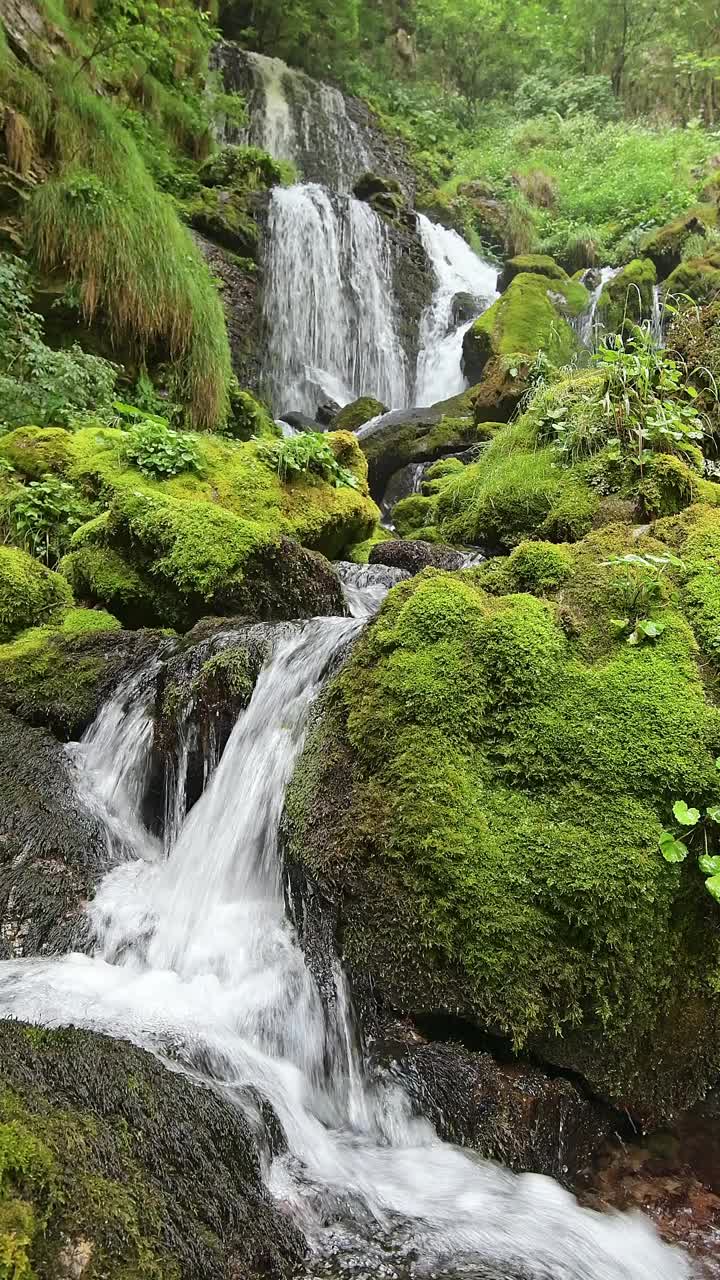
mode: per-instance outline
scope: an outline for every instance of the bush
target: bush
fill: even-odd
[[[197,441],[193,435],[174,430],[161,420],[148,418],[129,429],[124,447],[125,457],[149,477],[166,478],[188,471],[200,472],[201,462]]]
[[[40,479],[24,484],[11,484],[0,500],[0,524],[15,542],[48,565],[55,565],[68,548],[72,535],[93,513],[94,507],[81,497],[73,485],[50,472]]]
[[[314,474],[338,487],[344,486],[359,489],[361,485],[353,472],[339,462],[326,436],[322,433],[307,432],[290,438],[263,442],[260,446],[261,453],[275,468],[282,481],[304,473]]]
[[[582,114],[592,114],[598,121],[605,123],[617,120],[620,115],[620,106],[613,93],[611,82],[608,77],[601,75],[568,77],[558,79],[539,72],[524,78],[515,94],[515,110],[520,117],[527,118],[555,112],[564,117]]]

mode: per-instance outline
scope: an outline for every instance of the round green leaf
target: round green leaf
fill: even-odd
[[[660,838],[659,845],[663,858],[669,863],[678,863],[684,861],[688,855],[688,849],[682,842],[677,840],[670,832],[663,832]]]
[[[690,827],[696,825],[700,817],[700,813],[698,809],[689,807],[685,801],[676,801],[673,807],[673,813],[676,819],[681,825]]]
[[[707,876],[720,876],[720,856],[702,855],[698,861],[701,871]]]

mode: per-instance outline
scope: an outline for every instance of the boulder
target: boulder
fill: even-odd
[[[693,258],[683,262],[673,270],[666,280],[663,290],[664,296],[669,297],[681,305],[689,299],[694,303],[703,305],[713,301],[720,295],[720,254],[715,253],[703,258]]]
[[[659,281],[666,279],[680,264],[685,243],[690,236],[704,236],[708,230],[717,226],[718,218],[718,209],[716,203],[698,204],[667,224],[650,232],[641,243],[642,254],[654,263]]]
[[[518,255],[506,261],[498,278],[498,290],[501,294],[506,290],[516,276],[524,273],[537,274],[549,279],[568,281],[569,277],[567,272],[549,255],[541,254]]]
[[[477,315],[480,308],[479,300],[473,295],[466,292],[460,292],[455,295],[452,302],[452,307],[450,329],[452,331],[474,319]]]
[[[292,411],[284,412],[280,415],[282,421],[295,430],[304,433],[312,433],[317,431],[319,425],[318,421],[301,412]]]
[[[463,369],[470,383],[480,383],[489,362],[496,359],[519,366],[525,360],[528,364],[542,351],[553,364],[562,365],[568,363],[577,349],[577,338],[568,320],[582,313],[590,302],[588,292],[580,282],[523,271],[513,277],[502,296],[475,321],[465,335],[463,345]]]
[[[666,863],[659,848],[671,797],[688,795],[700,807],[716,796],[720,717],[706,691],[697,643],[675,594],[666,606],[664,631],[656,644],[630,647],[613,627],[624,569],[605,562],[638,545],[618,527],[597,531],[558,559],[523,557],[506,582],[494,561],[458,575],[429,569],[396,587],[322,699],[286,801],[286,858],[334,911],[335,933],[356,992],[371,992],[384,1011],[424,1024],[452,1017],[584,1078],[593,1092],[651,1126],[701,1096],[720,1068],[720,999],[706,977],[720,961],[717,909],[692,858],[681,864]]]
[[[0,545],[0,642],[5,641],[23,629],[48,621],[54,615],[61,614],[72,603],[72,594],[67,582],[58,574],[50,571],[47,567],[19,548]]]
[[[15,1276],[32,1275],[42,1280],[102,1275],[107,1280],[123,1280],[131,1275],[192,1277],[201,1280],[242,1275],[249,1280],[280,1280],[296,1271],[306,1250],[301,1236],[264,1189],[259,1148],[266,1139],[256,1105],[251,1123],[237,1102],[162,1065],[156,1058],[124,1042],[74,1029],[52,1031],[11,1021],[0,1022],[0,1117],[5,1153],[3,1188],[3,1246]]]
[[[404,570],[413,576],[429,566],[445,570],[456,570],[463,567],[465,558],[463,554],[448,546],[426,542],[421,540],[399,540],[377,543],[370,552],[370,563],[383,565]]]
[[[0,959],[56,954],[83,949],[90,943],[89,924],[83,911],[95,885],[108,867],[108,850],[105,829],[78,798],[69,757],[57,741],[45,729],[31,728],[0,708]]]
[[[391,220],[396,219],[407,208],[407,202],[399,181],[394,178],[366,172],[356,183],[353,192],[356,198],[369,204],[378,214]]]
[[[387,407],[371,396],[363,396],[343,407],[337,414],[332,424],[335,430],[355,431],[371,420],[387,412]]]
[[[377,502],[382,502],[390,477],[408,464],[435,460],[487,438],[488,434],[484,427],[478,427],[474,421],[472,404],[478,387],[427,408],[397,410],[385,415],[366,432],[360,432],[359,442],[368,462],[368,476],[371,494]]]
[[[316,419],[317,423],[324,427],[331,427],[340,412],[341,408],[335,401],[328,399],[319,405],[317,410]]]

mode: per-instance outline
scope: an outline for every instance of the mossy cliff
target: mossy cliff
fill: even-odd
[[[582,313],[588,304],[588,294],[583,285],[559,273],[552,276],[540,274],[534,270],[515,273],[502,296],[471,326],[465,336],[463,348],[463,364],[466,375],[472,383],[478,383],[499,362],[503,368],[531,362],[541,350],[553,364],[562,365],[568,363],[577,349],[577,339],[567,319]]]
[[[9,1280],[72,1280],[220,1280],[232,1274],[252,1278],[284,1276],[302,1260],[303,1245],[291,1222],[278,1213],[262,1185],[256,1138],[241,1110],[207,1088],[199,1087],[128,1044],[77,1030],[48,1031],[14,1022],[0,1023],[0,1265]]]
[[[627,597],[626,569],[605,562],[638,544],[618,525],[591,535],[574,548],[525,544],[509,559],[455,575],[429,570],[396,588],[327,695],[287,798],[288,856],[337,903],[339,939],[345,961],[392,1008],[418,1014],[453,1014],[584,1075],[594,1089],[650,1122],[697,1096],[718,1070],[720,932],[716,909],[692,860],[683,866],[665,863],[657,842],[678,796],[709,804],[717,794],[720,716],[706,693],[698,646],[675,586],[661,614],[666,627],[656,644],[631,647],[612,624]]]

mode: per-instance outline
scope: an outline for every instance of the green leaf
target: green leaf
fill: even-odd
[[[720,904],[720,874],[713,876],[705,881],[705,887],[712,897]]]
[[[707,876],[720,876],[720,856],[703,855],[697,860],[701,871]]]
[[[707,808],[706,812],[706,816],[713,822],[720,824],[720,806],[712,806]]]
[[[688,855],[688,849],[682,842],[677,840],[672,833],[666,831],[661,834],[659,841],[659,845],[663,858],[669,863],[679,863],[685,860]]]
[[[690,808],[685,801],[679,800],[673,806],[673,813],[676,819],[681,825],[689,827],[695,826],[699,820],[700,816],[699,810],[695,808]]]

